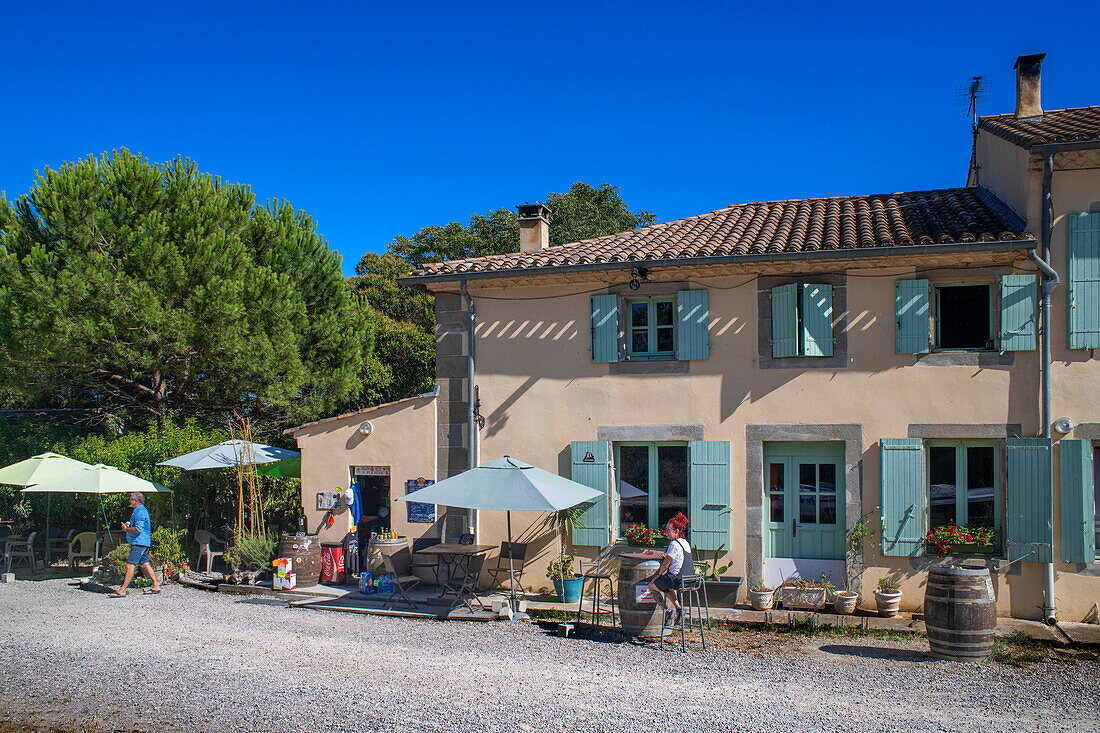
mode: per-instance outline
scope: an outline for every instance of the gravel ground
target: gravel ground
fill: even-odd
[[[997,664],[969,665],[932,660],[919,640],[785,636],[763,633],[715,633],[706,651],[658,651],[656,647],[558,638],[528,623],[437,622],[306,610],[172,586],[161,595],[112,599],[78,590],[65,580],[0,584],[0,730],[308,731],[479,731],[781,731],[1095,731],[1100,729],[1100,663],[1049,661],[1021,670]]]

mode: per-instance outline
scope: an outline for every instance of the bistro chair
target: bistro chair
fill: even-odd
[[[26,540],[14,541],[8,540],[6,543],[7,567],[6,573],[11,571],[14,560],[19,559],[27,560],[31,568],[33,574],[38,575],[38,568],[37,555],[34,548],[34,543],[38,532],[32,532]]]
[[[93,532],[83,532],[74,536],[71,541],[68,548],[68,564],[70,568],[74,568],[78,566],[80,559],[87,559],[94,562],[95,556],[96,534]]]
[[[677,588],[681,609],[679,624],[681,636],[681,651],[686,653],[686,632],[696,624],[698,625],[702,647],[705,651],[705,639],[701,605],[702,603],[700,594],[703,586],[703,575],[694,573],[687,575],[681,574]],[[685,568],[690,567],[694,570],[689,558],[685,558]],[[660,648],[663,649],[664,635],[663,628],[660,638]],[[695,622],[692,622],[692,609],[694,608]]]
[[[422,537],[413,539],[412,546],[412,560],[409,567],[411,573],[415,574],[416,569],[420,569],[431,572],[434,579],[434,584],[439,585],[439,561],[437,556],[431,556],[417,555],[418,552],[428,547],[440,544],[439,539],[432,537]]]
[[[610,547],[602,550],[594,561],[579,561],[582,578],[582,585],[576,619],[577,623],[581,623],[585,591],[592,580],[592,598],[591,611],[593,619],[593,625],[597,627],[601,626],[602,600],[602,585],[606,582],[610,600],[608,608],[611,614],[611,628],[616,627],[617,605],[614,579],[612,575],[613,567],[617,558]]]
[[[206,572],[211,573],[214,559],[224,555],[224,551],[216,551],[212,549],[212,544],[217,543],[221,543],[224,549],[227,543],[206,530],[197,530],[194,535],[195,541],[199,546],[199,551],[196,563],[196,570],[200,566],[204,555],[206,558]]]
[[[522,594],[527,592],[521,582],[527,553],[527,543],[505,542],[501,543],[496,566],[489,568],[487,572],[493,576],[490,585],[490,589],[498,586],[503,587],[503,578],[510,578],[510,584],[514,582],[515,589]],[[511,562],[511,577],[510,572],[509,562]]]
[[[61,528],[57,527],[51,527],[45,550],[45,562],[47,566],[51,565],[54,555],[66,555],[72,540],[76,532],[70,529],[65,537],[61,537]]]
[[[396,596],[400,595],[403,600],[415,610],[419,610],[418,604],[408,595],[408,591],[414,589],[422,581],[417,575],[398,575],[391,556],[383,554],[382,559],[385,570],[392,578],[394,590],[385,600],[386,607],[390,608]]]

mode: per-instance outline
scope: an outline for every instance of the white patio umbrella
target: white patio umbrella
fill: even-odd
[[[156,465],[179,467],[185,470],[196,470],[233,467],[239,465],[270,463],[300,457],[299,452],[241,440],[233,439],[161,462]]]
[[[510,511],[559,511],[599,497],[602,492],[505,455],[498,459],[418,490],[414,494],[402,497],[397,501],[413,501],[473,509],[506,511],[509,543],[512,539]],[[510,599],[514,608],[515,584],[511,557],[508,558],[511,584]]]
[[[55,493],[88,493],[100,495],[100,511],[97,515],[97,528],[96,556],[98,559],[98,532],[100,515],[102,511],[102,494],[141,492],[141,493],[172,493],[169,489],[157,483],[145,480],[114,467],[103,464],[90,465],[85,467],[26,488],[22,492]]]
[[[0,468],[0,483],[25,487],[64,476],[77,470],[90,467],[87,463],[52,452],[46,452],[5,467]],[[50,526],[49,522],[51,498],[47,495],[46,528],[46,540],[48,549],[50,540],[49,535]]]

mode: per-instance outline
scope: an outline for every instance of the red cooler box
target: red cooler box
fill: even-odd
[[[322,543],[321,550],[321,566],[320,583],[342,584],[345,582],[345,572],[344,549],[342,544],[336,544]]]

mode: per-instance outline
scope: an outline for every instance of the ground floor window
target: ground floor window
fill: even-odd
[[[1093,479],[1094,505],[1094,539],[1095,557],[1100,560],[1100,446],[1094,446],[1093,451],[1093,470],[1094,474]]]
[[[679,512],[689,514],[688,483],[688,447],[686,443],[630,443],[616,443],[616,465],[618,469],[618,536],[623,537],[629,524],[642,524],[659,528]]]
[[[987,527],[999,531],[999,489],[1000,485],[996,445],[988,443],[936,443],[927,445],[929,508],[929,528],[951,525],[969,525]]]

